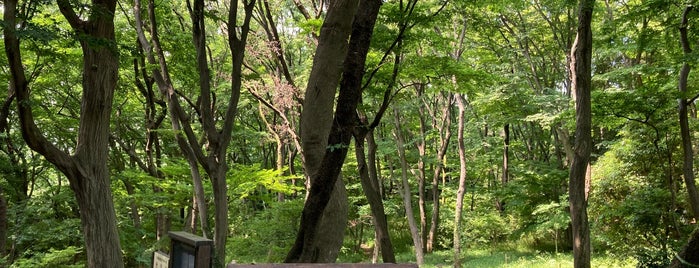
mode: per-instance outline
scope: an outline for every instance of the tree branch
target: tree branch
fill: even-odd
[[[70,4],[69,0],[56,0],[60,11],[69,23],[73,29],[79,32],[84,32],[83,26],[84,27],[85,22],[79,18],[79,17],[75,12],[74,8]]]

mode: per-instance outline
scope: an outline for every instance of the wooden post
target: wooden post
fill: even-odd
[[[171,247],[169,268],[210,268],[212,263],[212,258],[213,240],[208,239],[185,232],[168,232],[171,239]]]

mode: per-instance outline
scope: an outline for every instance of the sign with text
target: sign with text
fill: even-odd
[[[155,251],[153,256],[153,260],[152,267],[155,268],[168,268],[169,266],[169,256],[163,252],[157,251]]]

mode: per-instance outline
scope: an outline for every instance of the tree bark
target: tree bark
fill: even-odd
[[[179,115],[183,114],[174,90],[170,77],[169,69],[164,57],[159,38],[158,22],[155,16],[155,6],[154,1],[149,1],[147,13],[150,24],[150,32],[152,36],[151,43],[147,40],[141,15],[141,0],[136,0],[134,3],[134,13],[137,33],[140,44],[144,51],[144,54],[149,64],[155,66],[150,70],[153,74],[153,77],[161,93],[168,100],[167,105],[173,130],[180,133],[188,123],[181,123]],[[192,202],[194,211],[198,212],[200,221],[201,232],[204,237],[208,237],[210,230],[208,224],[208,210],[201,176],[195,153],[182,135],[178,133],[175,138],[183,154],[189,165],[190,173],[192,177],[194,198]],[[191,221],[188,227],[191,232],[196,232],[194,221]],[[196,218],[197,214],[190,217]]]
[[[150,175],[160,180],[164,179],[160,170],[162,153],[161,142],[157,129],[159,129],[167,114],[167,107],[165,102],[157,98],[153,88],[154,82],[145,67],[146,65],[144,58],[133,58],[134,70],[134,83],[145,99],[145,116],[146,120],[145,125],[147,133],[144,149],[146,154],[146,162],[138,165]],[[170,220],[167,213],[157,212],[155,216],[156,232],[156,239],[159,240],[167,235],[169,230]],[[163,191],[155,184],[153,184],[153,192],[158,193]],[[140,53],[144,53],[142,45],[137,41]],[[140,20],[136,22],[138,24]]]
[[[381,251],[383,263],[396,263],[395,255],[389,232],[387,219],[384,208],[380,184],[378,178],[375,155],[376,153],[376,146],[374,138],[374,130],[388,107],[389,101],[387,94],[385,94],[383,102],[376,116],[370,125],[365,115],[359,115],[361,126],[355,129],[354,133],[355,143],[355,152],[358,164],[358,169],[363,190],[371,209],[372,215],[372,220],[375,226],[375,237],[376,241],[375,248],[375,253],[371,261],[376,262],[376,255]],[[365,140],[369,145],[369,162],[364,151]],[[385,92],[391,92],[390,88]],[[378,6],[375,11],[378,13]]]
[[[435,167],[432,179],[432,198],[433,206],[431,218],[431,222],[427,244],[427,252],[432,252],[437,238],[440,214],[440,197],[439,180],[443,173],[444,168],[446,165],[446,157],[452,135],[451,128],[452,121],[451,118],[451,103],[453,99],[453,94],[449,93],[444,99],[441,122],[438,126],[434,126],[438,129],[440,135],[439,140],[439,148],[437,154],[437,159],[438,163]]]
[[[671,263],[669,267],[674,268],[686,268],[695,267],[699,266],[699,254],[696,253],[699,252],[699,230],[695,230],[690,237],[689,241],[687,243],[680,252],[676,254]]]
[[[455,210],[453,246],[454,252],[454,267],[462,267],[461,258],[461,226],[463,206],[463,202],[466,189],[467,170],[466,163],[467,165],[464,139],[465,117],[465,109],[464,100],[461,94],[456,94],[455,98],[459,111],[457,116],[458,120],[457,141],[459,150],[460,169],[459,176],[459,186],[457,192],[457,197]]]
[[[388,224],[381,196],[377,187],[377,182],[373,180],[369,174],[368,168],[368,164],[366,160],[364,148],[364,141],[360,139],[355,139],[355,152],[358,163],[359,174],[362,187],[364,193],[370,206],[373,221],[375,228],[377,244],[375,246],[380,247],[382,256],[383,263],[395,263],[396,261],[391,240],[389,234]]]
[[[0,188],[0,259],[6,255],[7,231],[8,226],[7,221],[7,204],[5,196]]]
[[[428,240],[427,222],[425,196],[426,189],[425,191],[426,176],[425,165],[427,130],[425,106],[424,102],[418,109],[420,138],[415,142],[415,146],[418,152],[417,169],[417,174],[413,171],[416,177],[418,184],[418,207],[420,226],[419,230],[421,237],[423,252],[427,251],[427,238]],[[424,85],[416,85],[417,97],[422,99],[424,96]]]
[[[591,70],[592,36],[591,24],[594,0],[581,0],[579,4],[579,13],[576,39],[571,50],[571,66],[572,86],[575,97],[576,123],[574,156],[570,169],[569,193],[573,242],[574,268],[590,267],[591,258],[589,225],[587,213],[586,180],[587,168],[589,164],[592,143],[591,134]]]
[[[79,208],[87,258],[87,267],[123,267],[123,262],[110,186],[109,170],[107,166],[109,130],[112,102],[117,81],[119,60],[114,31],[114,16],[116,1],[104,0],[94,0],[90,8],[90,14],[86,22],[80,18],[67,0],[58,0],[58,5],[60,10],[78,36],[83,54],[82,86],[83,90],[77,141],[73,156],[60,150],[43,135],[34,121],[29,93],[28,82],[26,78],[19,46],[19,40],[15,32],[15,27],[4,27],[5,50],[12,74],[12,84],[17,94],[18,108],[22,135],[30,148],[43,156],[65,174],[75,195]],[[9,25],[16,25],[17,1],[7,0],[4,7],[4,21]]]
[[[225,264],[225,247],[228,235],[228,201],[226,180],[225,176],[229,168],[226,157],[232,135],[242,83],[242,68],[250,22],[255,4],[255,0],[243,1],[244,15],[242,26],[237,26],[238,6],[237,2],[230,5],[227,25],[229,29],[240,28],[240,31],[232,30],[228,31],[229,46],[232,52],[231,87],[230,96],[227,101],[222,123],[217,121],[218,116],[215,116],[213,94],[211,90],[210,72],[207,59],[205,17],[204,8],[205,4],[203,0],[195,0],[191,8],[192,34],[196,55],[196,63],[199,76],[199,101],[197,107],[192,107],[199,111],[203,138],[206,142],[206,154],[199,144],[200,139],[195,134],[188,118],[179,102],[177,95],[171,81],[164,55],[159,43],[154,10],[154,1],[149,1],[149,12],[152,30],[151,31],[154,52],[158,57],[159,70],[154,69],[154,77],[159,86],[161,93],[167,98],[173,128],[179,133],[184,132],[184,138],[181,134],[176,136],[180,148],[187,158],[192,174],[201,165],[211,180],[214,200],[214,245],[215,251],[214,266],[222,268]],[[146,39],[141,27],[137,27],[139,34],[139,40],[146,51],[150,52],[150,44]],[[202,192],[195,188],[200,214],[206,210],[200,208],[205,202]],[[147,54],[149,61],[154,61],[153,54]],[[136,16],[140,14],[135,10]],[[202,221],[208,219],[201,217]],[[221,125],[219,130],[216,125]]]
[[[691,68],[688,62],[684,62],[680,72],[678,87],[680,93],[680,97],[678,101],[680,130],[682,142],[683,156],[683,174],[689,197],[689,201],[692,211],[692,213],[695,218],[699,217],[699,194],[695,182],[695,177],[693,169],[693,152],[691,136],[688,119],[688,101],[686,97],[687,91],[687,81]],[[680,29],[682,47],[685,57],[690,56],[692,52],[687,35],[688,20],[688,16],[694,7],[690,5],[686,7],[683,13]]]
[[[394,118],[395,130],[394,135],[401,165],[401,194],[411,234],[416,258],[417,265],[422,265],[424,261],[423,246],[419,227],[415,220],[412,204],[412,195],[408,179],[408,165],[404,147],[405,143],[404,141],[400,119],[400,111],[394,107]]]
[[[501,186],[504,188],[509,181],[509,157],[510,135],[510,127],[509,123],[505,123],[503,130],[503,137],[504,135],[503,144],[503,152],[502,165]],[[505,202],[501,200],[497,200],[497,207],[501,214],[505,211]]]
[[[356,111],[362,92],[361,84],[364,73],[364,67],[375,22],[382,1],[362,1],[358,8],[353,0],[336,2],[330,8],[322,29],[318,47],[304,103],[304,109],[301,119],[301,137],[311,138],[312,143],[306,144],[307,139],[303,138],[306,157],[307,173],[311,174],[311,186],[303,212],[300,229],[295,243],[285,261],[290,262],[318,262],[321,247],[316,237],[321,235],[318,225],[321,221],[320,214],[330,210],[326,208],[333,190],[344,190],[344,186],[340,189],[333,189],[345,159],[353,133],[357,124]],[[322,140],[322,136],[313,137],[312,128],[311,116],[321,116],[310,111],[318,112],[327,109],[332,110],[332,102],[336,85],[332,86],[332,81],[339,79],[339,73],[333,72],[333,66],[325,65],[337,60],[318,56],[322,55],[341,55],[345,53],[342,78],[336,109],[326,144],[322,147],[316,147]],[[309,159],[309,146],[323,157],[317,170],[309,169],[316,160]],[[347,46],[347,27],[351,23],[351,37]],[[322,75],[329,76],[334,80],[318,81],[313,78],[322,78]],[[318,107],[305,108],[309,105],[309,96]],[[321,81],[333,87],[320,88]],[[318,102],[321,96],[330,103]],[[346,217],[339,227],[345,228]],[[356,15],[346,11],[357,9]],[[319,70],[324,65],[332,69]],[[343,235],[341,230],[334,235]],[[337,257],[335,251],[331,261]],[[334,50],[326,47],[334,45]],[[316,120],[316,124],[325,124]],[[324,132],[322,127],[319,132]],[[354,22],[350,16],[354,16]]]
[[[328,138],[332,124],[333,107],[336,89],[339,83],[343,57],[347,50],[347,39],[350,35],[351,23],[357,4],[357,0],[340,0],[329,6],[327,15],[322,27],[317,49],[304,100],[304,105],[300,120],[300,134],[305,162],[304,166],[310,185],[314,184],[313,178],[317,177],[320,172],[321,163],[328,145]],[[319,224],[321,216],[315,215],[306,208],[311,201],[311,194],[314,190],[311,185],[301,221],[302,224],[297,235],[296,242],[286,257],[285,262],[316,261],[334,262],[342,242],[347,216],[344,212],[347,208],[346,196],[341,196],[344,184],[335,178],[325,187],[336,191],[332,194],[336,201],[330,203],[329,213],[334,211],[339,213],[334,216],[328,215],[321,217],[328,220]],[[331,245],[316,245],[315,237],[318,230],[309,224],[320,225],[330,229],[330,233],[336,233],[325,238],[335,240]],[[324,246],[323,256],[318,256],[320,249],[311,249],[318,246]],[[313,251],[317,251],[316,256],[310,256]]]

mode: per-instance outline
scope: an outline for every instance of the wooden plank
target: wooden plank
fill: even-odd
[[[384,264],[356,263],[312,263],[314,264],[306,263],[281,263],[279,264],[228,264],[227,268],[318,268],[322,267],[333,268],[418,268],[418,264]]]

